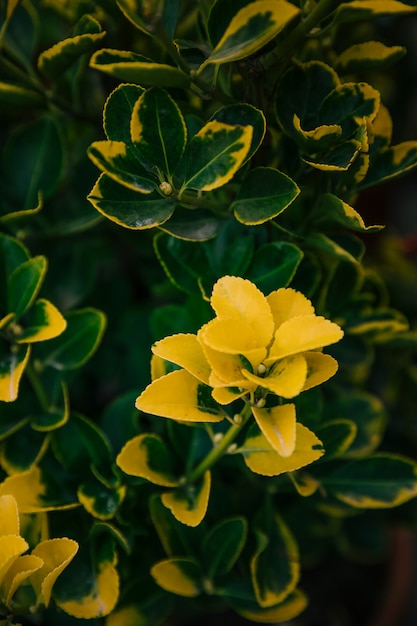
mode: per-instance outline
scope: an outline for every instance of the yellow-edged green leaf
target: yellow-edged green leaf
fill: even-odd
[[[44,562],[41,558],[32,554],[19,556],[12,564],[5,575],[2,586],[5,593],[5,602],[6,606],[10,606],[12,601],[13,596],[19,587],[35,572],[42,567]]]
[[[387,46],[380,42],[372,41],[362,43],[353,45],[340,54],[337,59],[337,65],[339,70],[348,73],[354,72],[365,69],[384,68],[402,58],[406,52],[406,48],[399,46]]]
[[[180,0],[171,0],[161,3],[160,0],[148,0],[144,3],[143,0],[117,0],[116,4],[128,20],[143,33],[153,36],[155,28],[154,23],[157,22],[158,26],[162,26],[167,35],[172,39],[174,38],[175,29],[179,13],[180,5]]]
[[[175,201],[162,197],[156,192],[149,194],[138,193],[118,184],[105,174],[102,174],[87,197],[93,206],[103,215],[119,225],[132,230],[142,230],[161,225],[169,219],[175,210]]]
[[[359,20],[365,20],[384,15],[397,15],[410,13],[416,11],[415,7],[403,3],[395,0],[353,0],[348,3],[341,3],[337,8],[335,13],[334,22],[338,24]]]
[[[209,577],[212,578],[218,575],[226,574],[232,568],[242,551],[246,541],[248,525],[244,517],[234,517],[225,519],[215,525],[205,536],[202,548],[205,561]]]
[[[42,74],[53,80],[57,78],[71,66],[76,61],[83,55],[87,53],[91,53],[105,36],[106,32],[101,30],[99,23],[93,18],[89,16],[89,19],[95,23],[97,32],[89,32],[78,35],[62,40],[47,50],[43,51],[38,58],[38,68]]]
[[[211,396],[211,389],[186,371],[182,370],[177,370],[153,381],[142,393],[137,399],[135,405],[138,409],[148,413],[181,421],[216,422],[221,421],[224,416]]]
[[[243,163],[250,149],[253,132],[253,126],[234,126],[213,120],[209,122],[192,138],[187,150],[184,177],[182,188],[208,191],[222,186],[230,180]]]
[[[258,425],[270,445],[283,457],[288,457],[293,454],[296,444],[296,413],[294,404],[284,404],[284,405],[268,408],[259,408],[253,407],[252,411]]]
[[[299,195],[300,190],[296,183],[289,177],[281,172],[275,169],[267,167],[260,167],[250,170],[239,190],[238,195],[231,207],[233,210],[237,219],[241,222],[248,225],[257,225],[276,217],[286,209],[295,199]]]
[[[326,491],[347,504],[354,507],[368,509],[391,508],[409,501],[417,496],[417,463],[410,459],[392,454],[379,453],[374,455],[348,462],[338,466],[334,471],[319,479]]]
[[[8,310],[14,312],[17,319],[21,317],[33,303],[37,296],[41,287],[47,268],[47,259],[43,256],[36,256],[23,263],[12,272],[8,278],[7,292]]]
[[[38,299],[25,316],[22,322],[22,330],[16,338],[17,343],[30,343],[42,341],[54,338],[63,333],[67,325],[65,319],[55,306],[47,300],[43,299]]]
[[[137,100],[144,92],[143,88],[134,84],[121,84],[111,93],[104,104],[103,117],[103,126],[107,139],[111,141],[122,142],[126,144],[131,144],[130,123],[134,105]]]
[[[185,597],[196,597],[201,594],[203,590],[202,573],[200,566],[196,561],[186,558],[173,558],[156,562],[151,569],[151,574],[157,584],[164,589],[172,593]]]
[[[172,174],[181,159],[185,148],[187,137],[187,131],[184,119],[178,106],[166,91],[158,87],[154,87],[145,91],[136,102],[133,109],[131,120],[131,138],[142,164],[150,171],[158,173]]]
[[[116,458],[116,463],[126,474],[145,478],[155,484],[167,487],[176,487],[178,484],[178,479],[175,474],[173,464],[173,460],[169,450],[162,438],[155,434],[143,434],[135,437],[126,443]]]
[[[43,95],[35,91],[16,84],[3,81],[0,81],[0,110],[10,110],[10,107],[23,109],[26,108],[34,108],[41,107],[44,103],[44,99]]]
[[[243,163],[247,161],[254,155],[261,144],[264,138],[266,130],[266,120],[263,112],[253,106],[246,103],[238,103],[224,106],[216,111],[211,117],[209,121],[216,121],[231,125],[252,126],[253,129],[251,145]]]
[[[417,141],[407,141],[377,152],[374,156],[371,152],[371,159],[367,175],[359,187],[361,189],[376,185],[402,176],[414,170],[417,166]]]
[[[29,548],[28,543],[19,535],[11,534],[13,535],[6,535],[0,536],[0,587],[9,568],[17,558]]]
[[[255,473],[267,476],[274,476],[293,471],[309,465],[320,458],[324,453],[321,441],[310,430],[298,423],[296,425],[296,446],[293,454],[288,457],[281,456],[269,443],[263,434],[257,429],[250,429],[244,444],[239,450],[243,455],[246,465]]]
[[[328,222],[332,223],[333,222],[357,231],[364,231],[373,232],[382,229],[383,225],[366,226],[360,214],[351,206],[333,194],[326,193],[319,196],[318,205],[321,216],[320,221]]]
[[[15,498],[9,494],[0,495],[0,536],[5,535],[18,535],[20,531],[19,513]]]
[[[347,171],[362,149],[361,143],[355,139],[351,139],[336,145],[324,153],[317,156],[309,155],[304,155],[302,158],[304,162],[321,171],[332,172],[330,171],[340,172]]]
[[[258,624],[262,624],[266,623],[275,624],[292,620],[305,610],[308,604],[308,600],[304,593],[297,589],[292,593],[281,603],[274,607],[262,608],[257,606],[255,602],[250,603],[241,599],[232,602],[232,606],[236,612],[246,619]]]
[[[88,155],[95,165],[103,172],[118,183],[136,191],[141,193],[148,194],[155,190],[157,182],[143,167],[136,155],[123,141],[97,141],[90,145],[87,151]]]
[[[338,124],[329,124],[316,126],[310,130],[305,130],[302,126],[301,121],[297,114],[294,112],[293,122],[296,133],[295,139],[300,146],[303,152],[308,153],[312,153],[327,149],[328,150],[342,135],[342,127]]]
[[[10,348],[0,343],[0,401],[10,402],[16,400],[18,395],[19,383],[29,358],[30,352],[30,346],[24,346],[14,345]]]
[[[357,436],[358,428],[355,422],[350,419],[335,419],[322,425],[317,429],[317,433],[323,443],[326,453],[324,461],[340,456],[350,449],[350,447]]]
[[[56,538],[40,542],[32,551],[32,555],[36,556],[42,559],[43,563],[42,567],[38,569],[30,576],[30,580],[37,596],[37,601],[42,603],[48,606],[51,596],[52,588],[58,577],[73,559],[78,550],[78,545],[76,541],[66,538]]]
[[[294,591],[299,579],[300,570],[298,546],[288,527],[279,516],[275,515],[268,525],[267,530],[261,529],[256,529],[258,547],[250,563],[252,580],[257,600],[260,606],[265,608],[274,606],[282,602]],[[276,554],[280,555],[278,560]]]
[[[211,482],[211,475],[208,469],[204,474],[202,478],[195,483],[182,486],[161,495],[161,500],[165,507],[169,509],[175,518],[182,523],[193,527],[197,526],[204,519],[207,509],[209,499]]]
[[[8,435],[0,449],[0,460],[2,468],[10,475],[26,471],[40,461],[47,449],[49,444],[49,439],[43,434],[35,432],[32,428],[29,423],[25,423],[16,433]]]
[[[299,14],[299,9],[284,0],[277,0],[272,4],[267,0],[256,0],[241,9],[232,19],[220,40],[200,69],[211,63],[219,64],[238,60],[249,56],[260,49],[275,37],[293,18]]]
[[[112,488],[105,485],[101,482],[91,480],[80,485],[77,490],[77,496],[79,501],[88,513],[100,520],[107,520],[112,519],[119,509],[124,499],[126,492],[126,488],[123,484],[120,488]]]
[[[119,577],[115,566],[110,562],[103,562],[99,571],[91,581],[91,588],[89,592],[82,596],[64,600],[56,599],[57,605],[65,612],[79,619],[93,619],[105,616],[112,612],[117,602],[119,595]]]
[[[342,237],[337,237],[336,233],[330,237],[322,233],[316,232],[307,237],[309,243],[313,248],[321,251],[330,256],[340,260],[355,264],[361,261],[365,248],[361,240],[355,237],[348,237],[345,235]]]
[[[156,63],[143,55],[128,51],[108,49],[103,48],[94,53],[90,61],[90,67],[103,72],[121,80],[146,85],[154,85],[166,87],[187,87],[190,82],[190,77],[178,68],[167,64],[160,63]]]
[[[153,354],[178,365],[186,370],[202,382],[208,384],[211,369],[209,365],[196,335],[183,333],[180,333],[175,335],[169,336],[155,343],[152,347]]]
[[[380,104],[380,93],[370,85],[364,82],[356,83],[351,82],[337,85],[324,99],[319,112],[319,118],[322,124],[336,124],[341,126],[343,131],[343,137],[348,138],[352,137],[357,128],[363,124],[364,117],[371,122],[376,118]]]

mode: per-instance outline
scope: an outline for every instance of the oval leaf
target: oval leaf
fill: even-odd
[[[173,470],[173,462],[169,450],[162,439],[158,435],[152,434],[144,434],[136,437],[127,442],[118,455],[116,459],[117,465],[127,474],[134,476],[145,478],[155,484],[167,487],[174,487],[178,485],[178,481]]]
[[[201,568],[197,562],[191,559],[183,558],[173,558],[160,561],[152,566],[151,571],[151,575],[159,586],[172,593],[185,597],[194,597],[199,596],[203,589]]]
[[[203,476],[198,482],[191,484],[187,484],[172,491],[162,494],[161,500],[165,507],[169,509],[175,518],[182,523],[193,527],[198,526],[205,516],[207,509],[210,491],[211,481],[211,473],[207,470]]]
[[[90,158],[97,167],[118,183],[140,193],[148,194],[155,190],[157,182],[142,166],[133,150],[128,145],[121,141],[97,141],[89,146],[87,153]]]
[[[144,88],[134,84],[121,84],[110,94],[105,103],[103,114],[103,127],[108,140],[113,141],[120,141],[129,144],[131,143],[130,126],[130,122],[134,106],[139,97],[144,93]]]
[[[7,291],[8,311],[13,312],[17,320],[31,306],[38,294],[40,289],[46,272],[47,264],[46,258],[42,256],[38,256],[28,260],[15,269],[8,277]]]
[[[205,560],[209,577],[212,578],[218,575],[223,575],[230,571],[241,553],[246,541],[248,527],[245,519],[240,517],[223,520],[210,530],[204,539],[203,548],[203,553]]]

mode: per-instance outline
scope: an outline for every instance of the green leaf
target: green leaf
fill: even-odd
[[[264,293],[268,293],[281,287],[287,287],[291,282],[303,257],[303,252],[295,245],[283,241],[264,244],[257,249],[247,273],[246,277],[256,284]]]
[[[417,464],[413,461],[404,457],[391,454],[378,453],[364,458],[358,459],[339,465],[334,471],[318,478],[327,492],[343,502],[354,507],[367,509],[390,508],[397,506],[406,502],[417,496]]]
[[[316,429],[317,435],[323,443],[325,454],[320,462],[324,462],[336,457],[343,455],[349,449],[357,434],[358,429],[355,421],[348,419],[333,419],[332,421],[324,424]]]
[[[131,122],[131,135],[132,141],[144,166],[155,173],[163,173],[171,175],[182,157],[186,143],[186,127],[184,119],[177,105],[165,90],[155,87],[147,90],[140,96],[134,106]]]
[[[8,311],[13,312],[17,320],[30,308],[37,296],[41,287],[46,272],[47,264],[46,258],[42,256],[36,256],[24,262],[20,265],[9,275],[7,289]]]
[[[323,252],[342,261],[347,261],[351,263],[356,263],[361,261],[364,251],[364,246],[362,242],[355,238],[343,236],[344,237],[337,237],[336,233],[331,238],[325,234],[317,232],[308,237],[308,243],[315,249],[321,250]]]
[[[316,156],[304,156],[302,157],[305,162],[313,167],[322,171],[333,171],[342,172],[347,170],[351,165],[359,153],[362,147],[360,142],[354,139],[351,139],[338,144],[324,153]]]
[[[410,13],[416,11],[415,7],[403,3],[395,0],[354,0],[348,3],[341,3],[336,10],[334,20],[335,25],[360,20],[364,20],[385,15],[397,15]]]
[[[264,138],[266,130],[266,120],[263,112],[253,106],[246,103],[239,103],[225,106],[217,110],[211,117],[209,121],[216,121],[231,125],[252,126],[253,131],[251,144],[243,164],[247,162],[255,153],[261,144]],[[213,6],[217,6],[218,2]]]
[[[103,114],[103,125],[106,136],[111,141],[123,142],[129,146],[131,143],[130,123],[134,106],[139,97],[144,93],[144,89],[138,85],[130,84],[121,84],[110,94],[105,103]]]
[[[160,233],[154,239],[154,246],[156,255],[164,270],[171,281],[180,289],[189,293],[199,293],[198,281],[200,277],[204,276],[207,268],[207,259],[203,247],[194,242],[188,242]]]
[[[108,176],[118,183],[137,192],[141,193],[148,194],[155,190],[158,181],[150,175],[141,164],[136,154],[130,146],[121,141],[97,141],[89,146],[87,153],[90,158],[97,167]]]
[[[195,560],[187,558],[171,558],[159,562],[153,565],[151,569],[151,575],[159,586],[172,593],[185,597],[197,597],[203,590],[203,574],[199,565]]]
[[[255,239],[254,234],[248,229],[240,224],[235,220],[230,220],[223,223],[216,237],[203,245],[207,259],[213,274],[213,278],[219,278],[226,275],[244,276],[251,261],[253,256]],[[204,278],[208,278],[209,273],[206,268]]]
[[[279,0],[272,5],[268,0],[256,0],[238,11],[229,24],[220,40],[205,62],[200,68],[200,72],[209,62],[219,64],[238,60],[249,56],[263,47],[269,42],[299,13],[299,9],[284,0]]]
[[[210,578],[223,575],[230,571],[243,550],[246,541],[247,531],[247,523],[245,519],[241,517],[228,518],[216,524],[206,535],[202,547],[202,551],[208,574]]]
[[[8,437],[2,444],[0,452],[0,456],[2,467],[10,474],[20,473],[28,470],[40,461],[46,450],[49,442],[44,433],[34,431],[29,424],[26,424],[15,433]]]
[[[273,168],[267,167],[258,167],[249,171],[239,190],[238,196],[234,201],[231,206],[237,219],[241,222],[248,225],[257,225],[263,223],[276,217],[286,209],[300,193],[300,189],[293,180],[281,172]]]
[[[94,53],[90,61],[90,67],[105,73],[121,80],[140,84],[151,85],[156,85],[162,87],[188,87],[190,82],[190,77],[177,67],[162,63],[156,63],[143,55],[128,51],[108,49],[104,48]]]
[[[337,124],[341,126],[343,131],[343,137],[348,138],[352,137],[358,127],[362,125],[365,117],[368,121],[373,121],[377,115],[380,104],[380,96],[379,92],[366,83],[355,83],[344,83],[335,87],[325,98],[322,103],[319,113],[319,119],[322,124]]]
[[[75,62],[84,54],[91,53],[105,36],[106,32],[101,30],[100,24],[91,16],[83,16],[90,21],[90,32],[74,36],[60,41],[49,49],[42,52],[38,59],[38,68],[40,72],[50,79],[54,80],[58,78]]]
[[[371,145],[370,154],[370,163],[368,171],[364,180],[357,187],[361,190],[369,187],[373,187],[379,184],[402,176],[414,170],[417,166],[417,141],[407,141],[383,150],[378,150],[374,153]]]
[[[161,500],[165,507],[169,509],[175,518],[182,523],[188,526],[194,527],[199,525],[204,518],[207,510],[210,492],[211,482],[211,475],[208,469],[199,480],[192,484],[186,484],[161,495]]]
[[[1,267],[4,271],[7,277],[19,266],[29,260],[30,256],[26,247],[18,240],[13,237],[0,233],[0,248],[2,259],[2,263]]]
[[[169,198],[163,197],[156,192],[148,194],[138,193],[115,182],[107,174],[102,174],[87,197],[93,206],[103,215],[119,225],[132,230],[140,230],[152,228],[160,225],[167,221],[173,213],[175,208],[175,201]]]
[[[25,210],[33,208],[38,205],[38,195],[41,191],[45,199],[53,192],[60,180],[63,169],[64,156],[61,136],[55,118],[49,116],[45,116],[34,121],[18,127],[10,137],[3,153],[3,163],[8,185],[16,202]],[[17,162],[20,167],[14,167]]]
[[[42,299],[38,299],[21,320],[19,331],[16,335],[16,342],[20,344],[38,342],[52,339],[62,334],[67,326],[65,319],[55,306],[51,304],[48,300]]]
[[[208,191],[222,186],[227,183],[241,166],[246,158],[251,145],[253,132],[252,126],[234,126],[213,120],[207,123],[191,140],[186,153],[184,180],[182,184],[182,190],[189,189]]]
[[[384,69],[394,63],[406,54],[406,48],[399,46],[387,46],[381,42],[373,41],[369,41],[358,44],[354,44],[340,54],[337,59],[337,64],[338,70],[347,73],[352,73],[365,70]]]
[[[44,363],[58,370],[70,370],[79,368],[94,354],[100,342],[105,329],[106,321],[106,317],[102,312],[92,308],[86,308],[66,313],[67,328],[60,337],[50,341],[44,349],[42,356]]]
[[[100,481],[90,479],[89,481],[81,484],[77,490],[77,494],[79,501],[89,514],[100,520],[107,520],[112,519],[119,509],[125,495],[126,488],[123,486],[116,489],[112,489],[104,485]]]
[[[234,16],[244,7],[254,1],[252,0],[215,0],[210,9],[207,21],[207,28],[210,41],[213,47],[217,45]]]
[[[382,225],[366,226],[360,214],[351,206],[333,194],[327,193],[319,195],[318,202],[319,214],[320,216],[318,221],[331,224],[333,223],[338,224],[356,231],[376,232],[384,227]]]
[[[26,346],[14,345],[11,347],[1,340],[0,345],[0,401],[10,402],[17,399],[20,380],[29,358],[30,352],[30,347]]]
[[[251,574],[257,601],[261,607],[266,608],[274,606],[282,602],[294,591],[298,581],[300,573],[299,557],[297,544],[289,529],[280,516],[274,515],[272,519],[263,521],[262,528],[255,529],[258,544],[257,549],[251,561]]]
[[[159,226],[161,230],[177,238],[191,242],[206,241],[215,237],[220,229],[221,224],[221,220],[208,211],[200,209],[197,214],[179,206],[176,209],[174,215],[165,222]]]
[[[48,386],[48,397],[50,405],[47,411],[40,411],[39,413],[31,414],[30,424],[33,429],[40,432],[48,432],[60,428],[68,421],[69,415],[69,402],[67,386],[59,380],[59,395],[52,389],[53,383]]]
[[[127,442],[117,456],[116,463],[126,474],[144,478],[153,483],[159,485],[166,487],[176,487],[178,484],[178,479],[174,471],[174,465],[172,456],[163,439],[159,436],[155,434],[143,434],[135,437]]]

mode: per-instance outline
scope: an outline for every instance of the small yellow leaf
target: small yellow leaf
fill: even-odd
[[[22,348],[18,349],[17,346],[12,346],[9,359],[4,369],[0,368],[0,401],[11,402],[17,399],[18,394],[19,384],[27,363],[29,359],[31,347],[27,345],[26,349]]]
[[[302,293],[290,288],[282,288],[272,292],[267,296],[267,300],[272,313],[275,326],[276,329],[284,322],[294,317],[305,315],[311,315],[315,313],[313,305]]]
[[[174,476],[170,464],[167,450],[163,441],[158,435],[152,434],[143,434],[135,437],[126,443],[116,458],[116,463],[126,474],[145,478],[155,484],[167,487],[177,487],[178,481]]]
[[[210,372],[210,367],[199,342],[196,335],[190,334],[176,334],[165,338],[155,343],[152,347],[152,352],[161,358],[176,364],[185,369],[203,383],[208,384]]]
[[[277,361],[271,368],[265,377],[255,376],[246,370],[242,370],[243,375],[249,380],[281,397],[288,399],[295,397],[304,389],[307,375],[307,363],[305,357],[300,354]]]
[[[161,500],[165,507],[167,507],[178,521],[189,526],[195,527],[202,521],[206,513],[209,499],[211,483],[211,472],[207,470],[198,484],[191,484],[163,494],[162,493]]]
[[[151,574],[159,586],[168,591],[184,597],[197,597],[201,592],[201,587],[199,583],[200,571],[197,563],[191,559],[179,558],[173,558],[160,561],[152,566],[151,570]]]
[[[38,512],[41,508],[41,498],[45,491],[45,486],[41,481],[41,473],[39,468],[36,466],[27,471],[7,477],[0,485],[0,495],[7,494],[12,494],[16,501],[18,508],[21,513],[27,513]]]
[[[72,539],[64,538],[57,538],[40,542],[32,551],[32,555],[42,558],[43,566],[30,576],[31,583],[37,596],[37,601],[42,603],[48,606],[52,592],[52,588],[57,578],[68,565],[74,557],[78,550],[78,543]]]
[[[294,404],[287,404],[270,408],[259,408],[253,407],[252,412],[259,427],[269,443],[281,456],[288,457],[293,454],[296,444],[296,412]]]
[[[28,549],[28,543],[23,538],[18,535],[12,534],[0,536],[0,587],[9,568],[18,557]]]
[[[242,373],[243,362],[239,354],[225,354],[213,349],[209,346],[204,344],[203,338],[204,330],[204,326],[199,332],[198,336],[201,341],[207,359],[212,369],[209,379],[209,385],[214,388],[219,387],[241,387],[246,390],[256,390],[257,384],[252,383],[245,378]]]
[[[42,341],[54,338],[61,334],[66,329],[67,323],[62,315],[54,305],[47,300],[43,299],[38,299],[30,311],[29,315],[33,316],[28,326],[24,328],[22,333],[16,340],[17,343],[30,343]]]
[[[105,563],[97,575],[97,577],[92,583],[92,588],[90,594],[78,600],[57,601],[58,606],[67,613],[79,619],[93,619],[108,615],[112,612],[117,602],[119,595],[119,576],[114,566],[110,563]]]
[[[0,536],[5,535],[18,535],[20,530],[19,515],[17,504],[15,499],[11,494],[0,495]]]
[[[307,378],[304,386],[303,391],[310,389],[321,384],[329,379],[337,372],[338,366],[338,362],[332,356],[318,352],[308,352],[303,355],[307,362]]]
[[[3,587],[5,594],[5,600],[6,606],[9,606],[15,593],[22,583],[30,577],[34,572],[42,567],[44,561],[39,557],[32,554],[20,556],[16,559],[8,570],[3,581]]]
[[[259,337],[256,333],[255,329],[244,320],[238,319],[221,319],[215,318],[203,326],[199,335],[204,345],[220,353],[234,355],[242,355],[250,361],[254,368],[265,358],[267,352],[266,344],[262,344]]]
[[[217,407],[211,396],[209,388],[185,370],[177,370],[153,381],[142,393],[137,399],[135,404],[136,408],[148,413],[180,421],[215,422],[222,421],[224,416]]]

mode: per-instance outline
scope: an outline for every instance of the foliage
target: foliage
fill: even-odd
[[[390,65],[402,60],[406,49],[389,40],[390,27],[415,14],[415,2],[354,0],[199,0],[0,0],[0,104],[2,123],[0,240],[0,624],[92,624],[141,626],[192,623],[208,614],[234,614],[256,623],[283,623],[300,615],[300,624],[310,625],[307,608],[321,601],[303,590],[309,566],[324,563],[328,554],[378,556],[395,519],[415,525],[417,484],[415,409],[416,355],[415,306],[401,306],[400,285],[415,285],[415,268],[389,244],[378,259],[369,242],[388,240],[360,214],[369,191],[417,169],[417,140],[396,141],[386,100]]]

